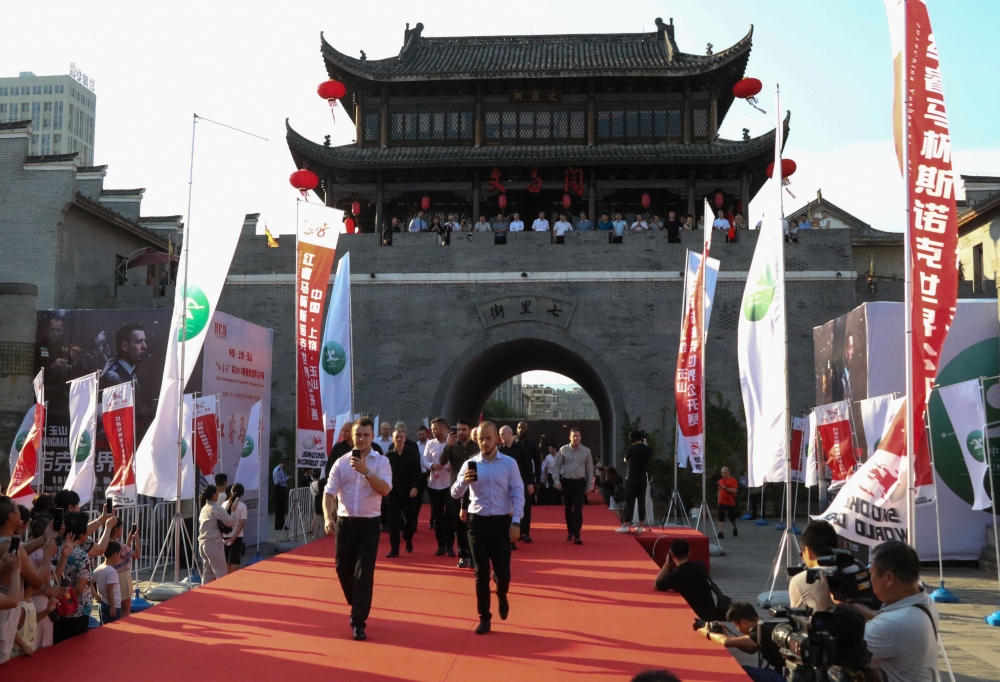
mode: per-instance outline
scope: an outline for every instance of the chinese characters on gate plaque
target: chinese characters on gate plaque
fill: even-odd
[[[539,322],[556,325],[565,329],[569,326],[576,304],[564,300],[541,296],[529,295],[525,296],[509,296],[495,299],[477,304],[477,310],[485,328],[490,328],[501,324],[519,322]]]

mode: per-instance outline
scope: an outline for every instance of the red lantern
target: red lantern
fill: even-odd
[[[562,204],[565,209],[569,209],[571,205],[572,201],[571,197],[568,193],[563,195],[562,200]]]
[[[355,221],[351,218],[347,218],[345,221],[345,229],[346,233],[350,234],[354,234],[356,232],[356,228]]]
[[[500,194],[498,198],[498,205],[499,209],[504,210],[507,208],[507,198],[505,194]]]
[[[734,85],[732,90],[735,97],[745,99],[749,104],[762,113],[767,113],[757,105],[756,95],[760,93],[762,89],[762,85],[761,81],[755,78],[743,78]]]
[[[722,192],[716,192],[713,199],[713,202],[716,208],[721,208],[724,204],[725,199]]]
[[[421,200],[421,209],[424,211],[428,211],[431,205],[431,201],[430,197],[425,195]]]
[[[641,196],[640,201],[643,209],[648,209],[651,203],[649,194],[644,192]]]
[[[792,159],[782,159],[782,174],[783,180],[794,174],[797,169],[797,165]],[[768,164],[766,169],[766,173],[769,178],[773,177],[774,164],[773,162]]]
[[[737,201],[736,206],[736,213],[741,213],[743,212],[743,208],[742,201]]]
[[[307,169],[301,169],[292,173],[289,178],[289,181],[292,186],[299,190],[303,197],[307,197],[308,191],[316,189],[319,184],[319,177],[313,172]]]
[[[361,211],[361,205],[359,201],[354,201],[351,205],[351,212],[355,217],[360,215]]]
[[[317,92],[320,97],[327,100],[331,109],[331,113],[333,116],[333,111],[336,106],[337,100],[342,99],[346,93],[346,87],[344,83],[331,79],[320,84],[317,89]]]

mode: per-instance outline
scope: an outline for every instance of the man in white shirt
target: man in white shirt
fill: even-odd
[[[554,224],[553,229],[555,236],[555,243],[560,244],[564,244],[565,233],[573,230],[572,224],[567,220],[567,216],[564,214],[559,214],[559,220]]]
[[[509,232],[524,232],[524,225],[523,221],[519,218],[519,213],[515,212],[513,215],[513,220],[509,223]]]
[[[474,225],[473,230],[475,232],[484,233],[493,231],[489,223],[486,219],[485,215],[481,215],[478,222]]]
[[[419,232],[427,230],[427,223],[424,219],[424,211],[419,211],[416,217],[413,218],[409,224],[408,231],[411,232]]]
[[[326,531],[328,535],[336,535],[336,550],[337,574],[347,602],[351,607],[351,622],[354,641],[366,640],[366,623],[371,607],[374,572],[380,537],[380,517],[382,500],[391,490],[391,469],[389,461],[371,448],[375,426],[370,418],[362,417],[355,422],[353,429],[354,450],[338,458],[333,465],[324,491],[323,506]]]
[[[379,446],[376,449],[379,453],[384,455],[392,445],[392,425],[387,419],[380,422],[379,428],[380,436],[377,438],[373,439],[373,445]]]
[[[499,613],[502,620],[506,620],[509,610],[507,596],[510,580],[511,545],[520,538],[520,522],[524,505],[524,485],[516,461],[498,451],[498,430],[493,422],[485,421],[478,426],[477,435],[480,452],[463,463],[451,491],[452,498],[459,499],[469,490],[469,540],[475,565],[477,608],[481,620],[475,634],[483,635],[490,631],[491,619],[490,604],[491,600],[490,579],[495,576]]]
[[[549,222],[545,218],[545,213],[540,211],[538,219],[534,221],[532,226],[532,230],[536,232],[546,232],[550,230]]]
[[[635,220],[630,227],[630,231],[634,231],[649,230],[648,223],[647,223],[644,218],[641,214],[637,214]]]
[[[832,610],[833,603],[825,573],[821,570],[818,577],[811,585],[808,581],[807,571],[803,570],[789,580],[789,595],[792,608],[811,608],[814,612]],[[818,558],[822,556],[829,556],[838,545],[838,537],[832,525],[825,521],[811,521],[803,531],[799,542],[801,547],[801,557],[808,570],[819,568]]]
[[[713,228],[718,229],[728,230],[731,226],[730,222],[726,219],[723,211],[718,209],[716,218],[713,222]]]
[[[550,450],[545,456],[542,462],[541,469],[541,482],[546,490],[546,496],[545,504],[558,504],[559,493],[555,490],[554,483],[554,479],[550,480],[554,471],[555,460],[555,456]]]
[[[451,472],[450,464],[440,465],[440,460],[442,452],[448,441],[449,429],[448,423],[439,416],[430,423],[434,439],[428,440],[422,454],[422,463],[430,472],[428,479],[427,490],[430,506],[431,517],[438,546],[435,556],[444,556],[455,557],[454,543],[455,539],[455,528],[452,522],[452,515],[448,514],[449,507]]]
[[[870,574],[873,592],[884,603],[878,613],[858,604],[852,604],[866,619],[864,638],[872,657],[871,666],[880,669],[885,675],[887,682],[938,682],[938,617],[936,607],[922,587],[919,575],[919,559],[914,549],[899,540],[890,540],[876,547],[872,552]]]

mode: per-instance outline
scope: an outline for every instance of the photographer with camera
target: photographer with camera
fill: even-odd
[[[715,622],[709,622],[698,628],[698,632],[705,634],[707,638],[729,648],[735,648],[749,654],[758,654],[758,666],[742,666],[753,682],[784,682],[785,678],[781,671],[785,664],[779,648],[773,641],[770,631],[764,633],[760,632],[762,622],[753,606],[746,602],[736,602],[727,610],[726,619],[734,625],[741,634],[737,636],[731,635],[723,624]]]
[[[679,538],[672,541],[666,561],[654,581],[654,588],[659,591],[673,590],[681,595],[699,618],[708,621],[716,620],[721,610],[715,603],[713,586],[703,562],[689,559],[690,547],[689,541]]]
[[[812,582],[808,581],[810,571],[806,570],[794,575],[789,582],[789,595],[791,608],[809,608],[814,611],[825,611],[833,609],[833,602],[825,571],[814,571],[815,578]],[[832,524],[825,521],[811,521],[803,531],[800,539],[801,547],[801,558],[807,569],[816,569],[820,567],[819,558],[832,554],[838,543],[838,537]]]
[[[905,543],[897,540],[890,540],[876,547],[872,553],[870,574],[873,590],[884,606],[877,612],[857,604],[851,604],[867,621],[864,638],[872,656],[871,665],[884,673],[887,682],[935,682],[939,679],[937,646],[938,618],[936,609],[920,582],[918,556],[915,550]]]

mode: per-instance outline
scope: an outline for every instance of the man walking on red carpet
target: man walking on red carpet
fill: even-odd
[[[582,544],[581,535],[583,516],[582,510],[585,496],[591,491],[594,481],[594,464],[591,452],[586,446],[581,445],[581,431],[575,428],[570,430],[570,444],[562,446],[555,458],[553,477],[556,489],[562,491],[565,508],[565,515],[568,534],[567,541],[571,540],[577,545]]]
[[[350,620],[355,641],[366,640],[366,622],[371,607],[374,572],[380,537],[381,501],[391,491],[392,474],[389,460],[371,449],[375,426],[370,418],[362,417],[355,422],[353,429],[354,450],[338,458],[332,466],[324,492],[323,505],[326,533],[336,535],[337,574],[347,602],[352,608]]]
[[[510,579],[511,544],[518,540],[520,533],[520,520],[523,512],[525,487],[515,460],[497,451],[498,431],[494,422],[486,421],[479,425],[477,436],[480,452],[463,463],[451,490],[452,498],[459,499],[469,490],[469,523],[468,536],[475,567],[477,605],[480,621],[475,634],[487,634],[490,630],[491,622],[490,601],[490,584],[491,564],[497,587],[498,606],[501,619],[506,620],[509,610],[507,595]]]

